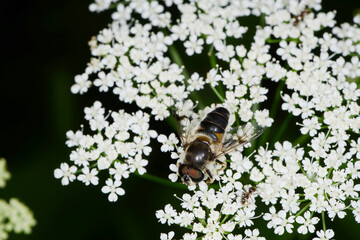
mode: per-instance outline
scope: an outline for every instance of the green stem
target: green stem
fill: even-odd
[[[275,39],[267,38],[266,41],[266,43],[278,43],[282,40],[280,39]]]
[[[324,210],[322,213],[322,220],[323,230],[325,233],[326,229],[325,215],[325,214]]]
[[[224,103],[224,98],[223,97],[218,91],[215,87],[210,84],[210,86],[213,91],[222,103],[223,101]]]
[[[159,177],[147,173],[140,175],[137,171],[133,173],[137,176],[151,181],[168,187],[181,189],[182,190],[186,190],[188,189],[186,185],[178,183],[173,183],[169,180]]]
[[[120,4],[126,5],[124,4],[127,4],[123,1],[119,1],[121,2],[118,2],[111,4],[107,10],[110,11],[108,10],[113,10],[114,9]]]
[[[221,221],[220,225],[224,223],[229,216],[230,215],[226,215],[226,217],[225,215],[222,221]]]
[[[203,219],[198,219],[203,226],[206,227],[207,224],[205,220]]]
[[[211,48],[209,50],[208,54],[211,68],[216,69],[217,67],[217,63],[215,55],[214,56],[213,46],[211,46]],[[224,103],[224,98],[216,88],[210,84],[210,86],[213,91],[222,103],[223,101]]]
[[[275,96],[271,107],[269,116],[275,120],[275,117],[278,110],[279,105],[280,107],[280,102],[281,96],[280,94],[284,87],[285,83],[285,81],[280,81],[276,90]],[[273,141],[276,142],[280,137],[286,129],[291,119],[287,119],[293,115],[289,114],[288,115],[288,116],[283,123],[282,123],[280,128],[275,137]],[[260,146],[262,146],[268,140],[270,132],[270,130],[266,131],[265,131],[262,137],[260,142]]]
[[[308,176],[306,172],[303,168],[301,161],[298,161],[298,165],[299,165],[301,172],[302,170],[303,175],[307,177],[311,182],[313,180]]]
[[[294,141],[294,145],[298,145],[298,144],[302,145],[303,143],[309,139],[309,135],[307,134],[303,135],[302,135],[299,137]]]
[[[281,125],[281,126],[274,138],[274,142],[278,141],[283,135],[287,129],[291,120],[292,120],[293,116],[292,114],[288,114],[287,116]]]
[[[178,51],[177,50],[174,45],[170,45],[172,46],[169,46],[169,52],[172,59],[179,67],[184,67],[183,72],[184,75],[186,79],[189,79],[190,77],[184,65],[180,55]]]
[[[229,222],[233,221],[236,217],[236,215],[233,215],[230,219],[230,220],[227,221]]]
[[[310,207],[311,203],[310,201],[305,207],[298,212],[295,216],[296,217],[301,215]]]
[[[275,116],[278,110],[278,107],[281,105],[279,104],[281,97],[281,93],[285,85],[285,80],[281,80],[279,83],[277,88],[276,91],[273,102],[270,112],[270,116],[273,118],[275,118]]]
[[[208,54],[210,62],[210,65],[212,68],[216,68],[217,67],[217,63],[216,58],[214,54],[214,51],[212,51],[213,46],[212,45],[211,49],[210,49]]]
[[[185,77],[185,85],[188,85],[187,81],[190,77],[189,73],[187,71],[179,53],[173,44],[172,46],[169,46],[169,52],[172,59],[178,66],[183,67],[183,73]],[[203,103],[203,100],[202,102],[200,96],[197,92],[193,91],[189,93],[191,94],[190,95],[193,100],[197,100],[198,102],[198,106],[202,109],[205,107]]]
[[[328,178],[330,178],[330,176],[333,170],[333,167],[331,167],[328,172],[327,177]]]
[[[175,117],[174,118],[173,114],[169,114],[171,115],[165,119],[166,123],[177,133],[178,133],[177,123]]]
[[[250,153],[254,151],[255,147],[256,149],[259,143],[259,139],[257,138],[253,140],[250,149],[249,147]],[[257,104],[253,104],[251,108],[252,112],[255,113],[259,108],[259,103],[255,103]],[[261,81],[259,85],[259,87],[261,87],[262,81]]]
[[[265,17],[266,15],[265,14],[261,14],[260,19],[259,23],[260,21],[260,26],[263,27],[265,26],[266,22],[265,21]]]

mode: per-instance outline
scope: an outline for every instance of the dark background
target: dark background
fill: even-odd
[[[62,1],[58,0],[8,1],[2,0],[0,4],[0,42],[2,63],[0,67],[1,71],[0,104],[1,116],[0,157],[6,157],[12,177],[5,189],[0,189],[0,198],[8,199],[15,196],[30,207],[34,213],[37,223],[31,235],[11,234],[10,239],[159,239],[160,233],[178,229],[157,223],[155,211],[164,207],[169,202],[180,202],[173,197],[173,193],[181,194],[180,190],[170,188],[143,179],[133,175],[123,183],[126,194],[115,203],[109,203],[105,194],[101,193],[100,186],[87,186],[77,181],[65,187],[61,186],[60,180],[54,179],[53,172],[63,162],[68,162],[70,150],[65,146],[65,131],[79,129],[80,124],[85,123],[82,119],[84,106],[88,106],[101,97],[97,96],[96,91],[81,96],[71,94],[70,89],[75,75],[83,72],[91,56],[87,42],[111,21],[109,12],[98,14],[88,12],[89,1]],[[351,217],[327,225],[336,229],[336,239],[358,239],[360,235],[359,225]],[[354,9],[360,6],[359,1],[333,1],[326,1],[325,11],[338,9],[337,21],[351,21]],[[167,154],[151,160],[148,170],[156,175],[167,176],[169,161]]]

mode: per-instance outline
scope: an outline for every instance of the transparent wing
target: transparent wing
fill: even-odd
[[[247,143],[251,142],[262,134],[264,130],[264,128],[249,123],[249,124],[242,126],[237,127],[229,130],[222,147],[222,149],[220,153],[214,158],[217,158],[234,150]]]
[[[180,110],[175,107],[171,107],[171,112],[175,119],[179,136],[183,147],[185,148],[185,147],[189,142],[189,137],[190,135],[196,127],[196,123],[197,123],[196,119],[192,119],[194,118],[194,113],[189,110],[185,112],[187,113],[185,116],[184,110]]]
[[[172,114],[176,122],[178,134],[180,138],[182,146],[185,146],[187,144],[187,140],[188,136],[187,132],[185,131],[186,134],[184,136],[183,131],[183,124],[186,118],[188,117],[183,116],[179,116],[176,111],[172,109]]]

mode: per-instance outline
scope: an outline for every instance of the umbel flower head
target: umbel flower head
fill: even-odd
[[[253,219],[261,220],[279,236],[285,233],[312,234],[313,239],[332,239],[335,233],[326,227],[326,221],[352,216],[356,222],[360,222],[359,178],[360,174],[360,121],[359,90],[360,64],[360,16],[356,16],[353,23],[336,24],[334,12],[322,12],[321,1],[273,0],[244,1],[230,0],[217,1],[201,0],[132,1],[98,0],[90,5],[90,10],[98,12],[116,6],[111,23],[89,42],[92,56],[84,73],[77,76],[71,89],[72,93],[86,93],[90,87],[98,88],[100,92],[110,92],[118,97],[120,102],[136,104],[141,109],[134,113],[128,113],[123,110],[107,114],[99,100],[85,110],[85,117],[93,134],[86,134],[81,130],[67,133],[67,145],[73,149],[70,156],[71,164],[63,163],[55,172],[55,177],[61,179],[63,186],[77,179],[86,185],[103,183],[102,192],[108,194],[109,201],[115,201],[123,194],[122,181],[132,173],[144,174],[151,157],[151,140],[155,139],[162,144],[161,151],[170,153],[177,162],[169,162],[172,173],[168,176],[172,182],[179,181],[178,166],[184,161],[185,149],[178,145],[180,141],[173,132],[170,136],[149,129],[150,118],[160,121],[168,120],[174,108],[177,115],[186,117],[180,127],[184,134],[193,134],[201,120],[219,103],[230,112],[229,128],[224,133],[231,137],[231,129],[252,122],[266,130],[255,144],[247,144],[223,156],[221,160],[228,166],[214,176],[215,182],[209,186],[203,182],[191,187],[188,193],[178,196],[179,206],[166,205],[155,214],[161,223],[171,225],[175,224],[190,230],[180,237],[173,231],[159,235],[161,239],[179,238],[184,239],[264,239]],[[101,182],[98,177],[99,171],[108,171],[109,178]],[[212,96],[218,97],[212,104],[205,105]],[[267,206],[260,209],[258,205]]]
[[[17,234],[21,233],[30,234],[32,230],[36,223],[32,212],[29,208],[16,198],[11,198],[8,202],[3,199],[0,199],[0,239],[3,240],[8,239],[10,231]],[[6,168],[6,161],[4,158],[0,158],[0,188],[4,188],[6,184],[6,180],[10,179],[10,174]]]

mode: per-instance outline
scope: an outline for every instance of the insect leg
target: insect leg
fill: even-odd
[[[216,161],[215,159],[216,163],[220,164],[221,165],[223,166],[216,172],[219,172],[225,169],[227,165],[226,162],[221,162],[220,160],[216,159]]]
[[[206,182],[208,184],[212,183],[214,180],[212,175],[209,169],[206,169],[206,172],[209,178]]]

